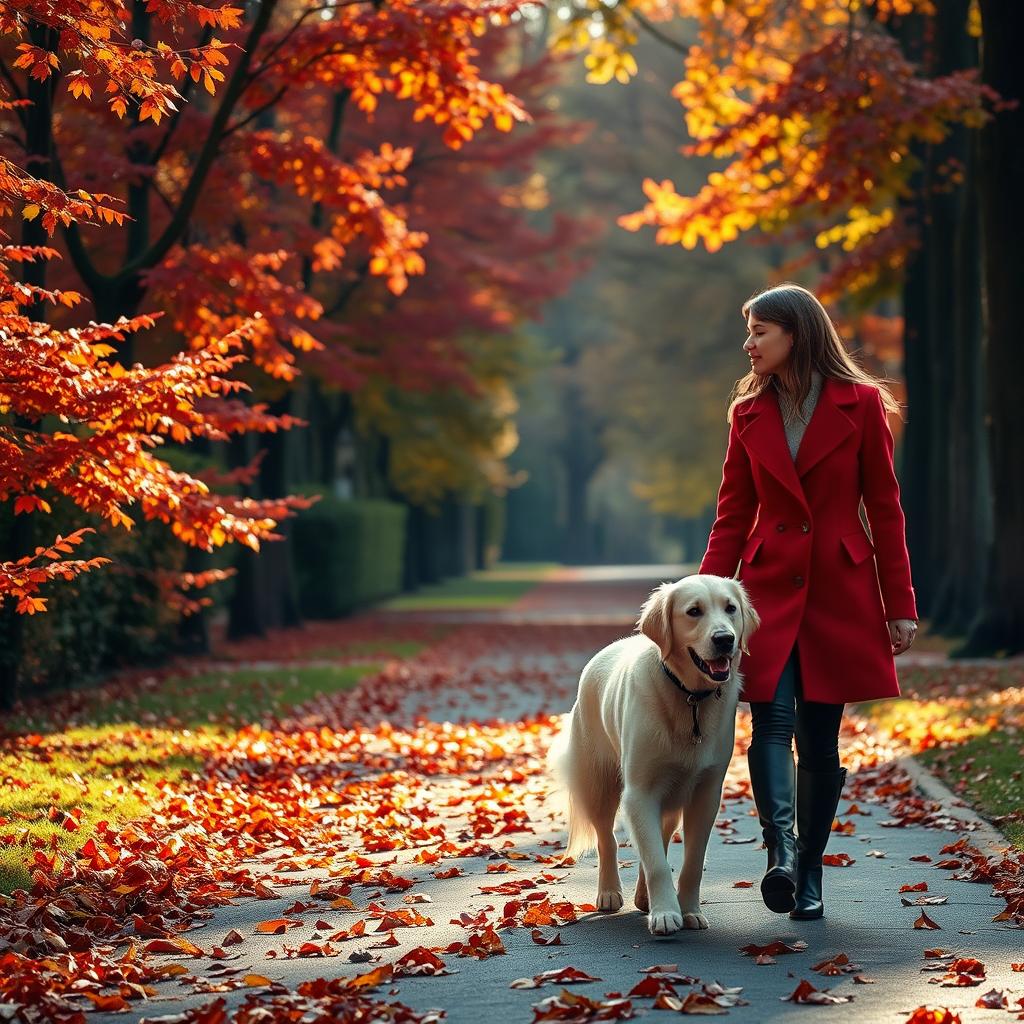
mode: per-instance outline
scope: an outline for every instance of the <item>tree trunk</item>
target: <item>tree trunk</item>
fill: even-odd
[[[286,520],[276,529],[283,539],[264,543],[258,553],[245,549],[240,550],[236,565],[238,572],[234,596],[230,610],[229,635],[233,638],[264,634],[269,629],[295,627],[302,623],[291,557],[290,522]],[[258,443],[266,453],[261,464],[258,481],[260,498],[280,498],[288,494],[287,461],[289,431],[278,431],[259,435]],[[268,413],[278,416],[287,414],[291,407],[291,392],[286,392],[284,396],[268,406]]]
[[[974,149],[977,135],[958,125],[932,154],[931,166],[958,165],[964,169],[964,182],[940,191],[931,199],[930,267],[930,322],[935,328],[932,401],[933,444],[932,453],[933,564],[941,569],[929,617],[932,631],[962,634],[977,610],[983,579],[978,567],[984,564],[985,517],[978,514],[978,504],[985,504],[983,462],[977,459],[982,426],[980,395],[981,349],[979,249]],[[944,75],[978,65],[978,42],[963,29],[969,16],[970,0],[952,0],[941,7],[936,22],[934,75]]]
[[[488,528],[490,521],[488,514],[488,506],[485,502],[473,506],[474,528],[474,550],[473,557],[475,569],[484,570],[488,568]]]
[[[931,465],[930,451],[933,446],[932,389],[930,348],[933,335],[929,322],[928,279],[928,258],[931,253],[927,193],[930,186],[926,153],[922,147],[914,147],[914,155],[920,159],[923,170],[916,173],[909,183],[913,198],[906,201],[909,217],[919,233],[920,246],[909,255],[904,279],[902,300],[904,319],[904,374],[907,396],[908,414],[902,445],[901,486],[906,522],[907,540],[913,571],[919,614],[928,615],[935,586],[933,513],[929,484]],[[905,18],[900,41],[909,59],[921,61],[923,56],[923,19],[919,16]]]
[[[980,185],[988,436],[992,484],[993,536],[982,603],[960,655],[973,655],[1024,650],[1024,431],[1020,426],[1020,362],[1019,358],[1020,240],[1024,234],[1024,67],[1017,47],[1024,31],[1024,6],[1017,0],[980,0],[982,19],[982,79],[1006,100],[1017,102],[1013,109],[1003,109],[981,130],[978,179]]]
[[[32,102],[26,113],[26,169],[30,174],[48,181],[52,179],[53,113],[53,97],[59,76],[55,73],[42,83],[30,75],[28,79],[27,98]],[[8,711],[18,699],[20,671],[23,652],[23,618],[16,612],[13,598],[7,598],[0,612],[0,708]],[[9,521],[5,531],[8,549],[0,554],[0,560],[15,560],[31,553],[34,546],[34,520],[30,514],[13,515],[13,506],[3,512]],[[49,261],[39,259],[21,263],[21,279],[26,284],[45,288]],[[49,241],[40,216],[32,220],[22,220],[21,243],[26,246],[43,246]],[[34,22],[28,30],[32,44],[48,51],[56,48],[56,32]],[[27,308],[29,319],[43,323],[46,318],[45,304],[38,302]],[[37,425],[16,416],[14,426],[30,430]]]
[[[564,392],[566,425],[566,436],[561,449],[566,475],[566,511],[567,519],[563,560],[569,564],[588,564],[595,560],[594,525],[590,520],[587,505],[589,484],[602,459],[602,452],[594,442],[592,421],[584,408],[578,383],[567,377]]]

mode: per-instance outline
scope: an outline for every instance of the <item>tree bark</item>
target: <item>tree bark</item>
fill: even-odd
[[[933,564],[941,568],[929,617],[932,631],[962,634],[977,610],[981,594],[986,536],[984,459],[978,459],[982,428],[980,383],[981,369],[980,245],[977,228],[976,163],[975,157],[976,133],[957,125],[932,154],[932,166],[959,165],[964,173],[963,183],[939,191],[931,198],[930,273],[930,323],[934,325],[933,380],[931,411],[934,426],[932,452]],[[963,29],[969,17],[970,0],[951,0],[938,10],[936,25],[934,74],[940,76],[978,65],[978,42]]]
[[[53,97],[60,76],[55,72],[49,79],[41,82],[29,75],[26,98],[32,103],[25,113],[26,168],[31,175],[51,181],[53,142]],[[13,599],[8,598],[0,612],[0,709],[9,710],[18,699],[21,662],[24,648],[23,617],[16,612]],[[34,546],[34,518],[29,514],[13,515],[13,506],[3,512],[8,521],[7,550],[0,555],[1,560],[15,560],[31,553]],[[42,287],[46,285],[48,261],[40,259],[21,263],[21,278],[25,284]],[[42,246],[49,242],[40,217],[22,222],[21,243],[26,246]],[[33,45],[50,51],[56,47],[56,31],[35,22],[28,30]],[[46,306],[36,301],[27,311],[30,319],[36,322],[46,321]],[[14,425],[27,430],[36,425],[17,416]]]
[[[290,522],[286,520],[279,525],[277,532],[282,535],[282,540],[264,543],[259,553],[240,548],[236,562],[236,585],[230,608],[228,634],[233,639],[263,635],[270,629],[294,627],[303,622],[291,559]],[[260,466],[258,489],[260,498],[278,498],[288,494],[287,460],[289,431],[279,431],[259,435],[259,445],[266,453]],[[291,407],[291,392],[286,392],[284,396],[268,406],[268,414],[286,415]],[[246,465],[249,446],[232,443],[235,465]]]
[[[992,485],[993,539],[989,552],[988,571],[981,606],[960,653],[966,656],[1024,651],[1024,432],[1020,425],[1020,362],[1019,358],[1020,240],[1024,235],[1024,68],[1017,46],[1024,30],[1024,6],[1015,0],[979,0],[983,24],[981,78],[1007,101],[1017,101],[1012,109],[1001,109],[981,131],[979,170],[982,238],[987,420]]]
[[[932,388],[932,362],[930,354],[933,333],[929,322],[928,261],[931,250],[927,195],[930,184],[926,152],[923,147],[914,147],[914,154],[921,162],[922,169],[913,176],[909,184],[913,198],[906,201],[907,213],[919,232],[919,247],[909,255],[904,280],[902,298],[904,321],[904,373],[908,411],[902,446],[900,476],[907,537],[919,614],[928,616],[936,580],[933,559],[935,540],[929,483],[932,465],[929,453],[933,443]],[[924,55],[923,20],[921,15],[905,18],[900,35],[902,46],[909,59],[921,61]]]

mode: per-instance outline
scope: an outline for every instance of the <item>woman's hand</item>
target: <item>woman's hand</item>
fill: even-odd
[[[917,622],[912,619],[896,619],[888,622],[889,631],[893,648],[893,656],[898,655],[911,647],[917,630]]]

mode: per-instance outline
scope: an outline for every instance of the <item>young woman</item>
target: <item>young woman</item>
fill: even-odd
[[[839,762],[838,734],[845,703],[900,696],[893,657],[911,647],[918,623],[887,415],[900,407],[889,391],[853,362],[823,306],[809,290],[788,282],[756,294],[741,307],[749,333],[743,347],[750,359],[751,371],[736,384],[727,413],[730,431],[715,519],[699,572],[741,578],[762,620],[743,662],[743,697],[751,706],[752,738],[748,754],[752,790],[768,852],[768,868],[760,887],[768,909],[799,919],[822,917],[822,858],[847,772]],[[862,498],[871,538],[859,518]],[[792,742],[795,735],[798,765],[794,771]]]

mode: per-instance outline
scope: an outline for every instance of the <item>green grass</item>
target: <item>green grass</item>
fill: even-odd
[[[111,700],[100,691],[74,724],[58,729],[28,715],[8,725],[8,736],[0,739],[0,893],[30,885],[29,867],[36,844],[68,854],[84,844],[102,819],[119,825],[148,814],[165,787],[176,787],[187,773],[200,770],[206,753],[240,726],[280,714],[316,696],[350,688],[364,676],[379,669],[377,662],[356,665],[296,667],[268,670],[241,669],[165,678],[155,685],[125,699]]]
[[[922,764],[940,778],[958,796],[989,820],[1024,810],[1024,779],[1021,768],[1024,757],[1024,737],[1015,730],[1011,735],[992,730],[949,748],[933,748],[914,755]],[[998,827],[1016,848],[1024,850],[1024,820],[1002,822]]]
[[[368,662],[351,665],[304,666],[300,665],[269,669],[233,669],[172,678],[165,681],[157,691],[142,693],[136,700],[113,707],[95,709],[94,718],[96,722],[155,721],[191,727],[212,723],[239,727],[288,710],[320,694],[327,694],[354,687],[362,677],[380,669],[379,663]]]
[[[188,772],[201,768],[204,748],[212,743],[214,735],[193,735],[184,742],[176,730],[102,726],[76,728],[45,736],[36,748],[0,746],[0,892],[7,893],[30,885],[29,866],[33,857],[33,842],[42,843],[48,855],[52,843],[58,852],[68,854],[85,843],[101,820],[119,824],[146,815],[165,784],[174,785]],[[63,823],[78,827],[72,832]]]
[[[963,665],[954,661],[940,666],[912,668],[899,673],[903,697],[853,706],[856,712],[868,718],[877,730],[906,742],[920,764],[941,779],[955,794],[989,821],[1024,811],[1024,705],[1021,700],[1024,672],[1020,664],[996,664],[982,667]],[[1024,820],[1005,820],[996,825],[1017,848],[1024,849]]]
[[[425,586],[415,593],[400,596],[382,604],[381,608],[399,611],[462,608],[491,608],[511,605],[545,579],[556,566],[544,563],[498,564],[492,569],[475,572],[469,575]]]
[[[400,659],[406,659],[414,657],[428,645],[415,641],[368,640],[343,644],[331,644],[309,649],[305,656],[311,661],[315,660],[348,657],[360,657],[382,655]]]

